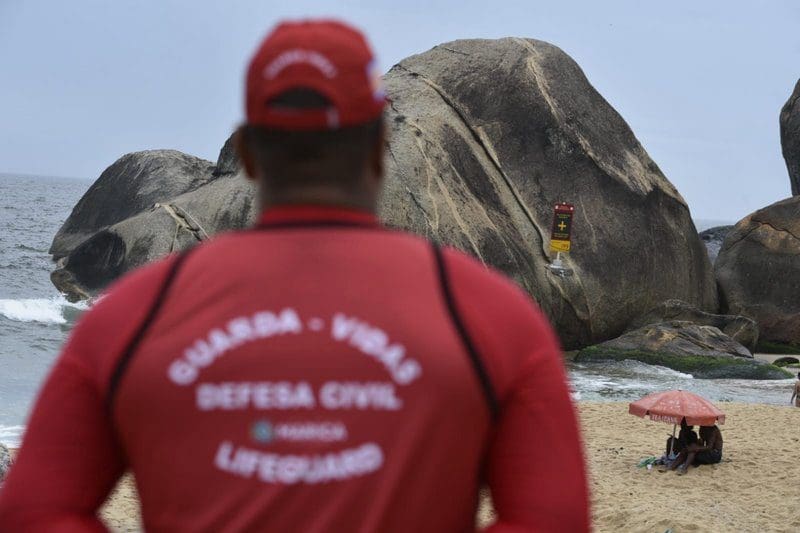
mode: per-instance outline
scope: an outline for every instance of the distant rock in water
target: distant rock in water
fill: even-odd
[[[733,227],[731,224],[726,226],[719,226],[710,228],[699,233],[701,239],[705,245],[712,265],[716,260],[725,237],[727,234]]]
[[[68,254],[81,243],[98,231],[135,215],[143,210],[151,208],[156,202],[163,202],[203,185],[212,179],[213,163],[196,157],[172,150],[151,150],[128,154],[122,157],[104,171],[78,202],[70,215],[56,234],[49,252],[57,260]]]
[[[660,304],[641,317],[637,318],[629,325],[628,330],[638,329],[644,326],[674,321],[689,322],[696,325],[712,326],[742,345],[750,351],[754,351],[758,340],[758,328],[754,320],[743,316],[713,314],[704,312],[680,300],[670,299]]]
[[[384,77],[391,102],[388,118],[390,134],[387,189],[381,214],[389,223],[456,246],[509,274],[537,300],[556,326],[565,347],[571,349],[618,336],[631,321],[667,298],[680,298],[704,310],[716,311],[716,288],[706,250],[700,240],[684,200],[643,149],[624,120],[591,85],[578,65],[559,48],[538,40],[507,38],[495,40],[466,40],[447,43],[401,61]],[[576,274],[566,278],[555,277],[545,267],[551,260],[548,248],[554,203],[565,200],[576,205],[572,250],[567,261]]]
[[[727,235],[715,264],[715,269],[720,289],[723,308],[729,313],[751,317],[758,323],[761,339],[772,342],[800,344],[800,196],[794,196],[759,210],[740,221]]]
[[[384,78],[391,102],[386,117],[390,132],[387,150],[387,181],[380,214],[389,226],[406,229],[462,249],[510,275],[535,298],[554,323],[567,350],[619,336],[629,322],[668,298],[678,298],[709,312],[717,310],[716,289],[709,260],[682,197],[651,160],[620,115],[592,87],[577,64],[558,48],[542,41],[510,39],[453,41],[401,61]],[[93,294],[130,268],[197,241],[193,230],[186,233],[172,215],[161,208],[144,212],[101,231],[96,239],[67,257],[53,282],[63,290]],[[188,194],[201,195],[211,187],[220,187],[214,198],[236,188],[235,202],[206,199],[184,210],[210,234],[246,221],[255,204],[236,175],[238,167],[230,138],[221,151],[214,173],[220,178]],[[560,279],[545,268],[551,260],[548,244],[554,203],[568,200],[577,207],[573,230],[573,251],[566,260],[575,276]],[[216,224],[206,220],[223,218],[228,215],[227,223]]]
[[[663,366],[692,375],[696,378],[765,379],[785,379],[791,375],[777,367],[755,360],[749,350],[713,326],[699,325],[684,321],[671,321],[646,326],[624,334],[620,337],[580,351],[575,358],[575,362],[588,362],[606,360],[636,360],[649,364]]]
[[[798,80],[793,92],[783,107],[780,113],[780,132],[783,155],[786,163],[790,178],[791,186],[791,191],[793,195],[800,195],[800,80]]]

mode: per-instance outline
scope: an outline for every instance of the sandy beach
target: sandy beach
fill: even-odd
[[[716,465],[691,468],[685,477],[671,472],[662,473],[635,466],[642,458],[663,453],[666,437],[673,427],[627,414],[627,402],[604,403],[580,402],[579,406],[591,479],[594,530],[600,532],[664,532],[669,529],[674,533],[687,531],[710,532],[793,532],[800,531],[800,442],[800,410],[788,405],[784,406],[745,404],[720,402],[716,404],[727,414],[726,422],[721,428],[725,445],[722,462]],[[482,507],[480,517],[484,523],[490,519],[491,511]]]
[[[138,503],[138,499],[132,476],[128,475],[122,479],[113,492],[102,509],[101,514],[103,520],[112,531],[119,532],[136,532],[143,531],[141,524]]]
[[[579,406],[591,479],[594,529],[600,532],[664,532],[669,529],[674,533],[687,531],[710,532],[800,532],[800,409],[786,406],[722,403],[717,404],[727,415],[726,423],[721,427],[725,444],[723,461],[717,465],[693,468],[684,476],[636,467],[641,458],[660,454],[671,426],[627,415],[627,402],[609,403],[580,402]],[[137,500],[131,477],[125,477],[102,510],[103,519],[115,531],[141,531]],[[485,500],[479,513],[479,523],[485,524],[491,520],[493,512]]]
[[[672,426],[627,415],[627,403],[581,403],[580,408],[591,478],[593,498],[593,521],[597,531],[664,531],[670,528],[676,533],[684,531],[747,532],[800,531],[800,465],[800,409],[788,406],[788,394],[786,407],[748,404],[716,403],[727,415],[726,423],[721,427],[725,444],[722,463],[715,465],[692,468],[685,477],[635,467],[641,458],[663,453],[664,442]]]

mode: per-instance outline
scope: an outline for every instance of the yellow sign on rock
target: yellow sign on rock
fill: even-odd
[[[569,252],[571,244],[569,240],[551,240],[550,249],[555,252]]]
[[[574,212],[574,206],[566,203],[559,203],[555,205],[551,235],[550,247],[551,251],[565,253],[570,251],[571,243],[571,233],[572,219]]]

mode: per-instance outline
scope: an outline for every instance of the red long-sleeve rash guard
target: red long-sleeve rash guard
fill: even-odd
[[[523,293],[510,282],[456,251],[444,250],[438,264],[435,248],[414,236],[382,229],[366,214],[318,208],[282,208],[266,213],[259,228],[218,237],[183,256],[178,269],[175,256],[127,275],[81,319],[40,393],[19,456],[0,492],[0,531],[103,531],[96,511],[126,468],[134,472],[147,531],[472,531],[479,485],[488,481],[499,518],[494,531],[588,531],[587,489],[579,434],[556,341],[545,319]],[[491,417],[492,395],[498,404],[497,419]]]

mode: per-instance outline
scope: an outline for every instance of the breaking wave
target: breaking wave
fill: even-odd
[[[56,297],[29,299],[0,299],[0,316],[16,321],[25,322],[35,322],[53,324],[63,324],[67,322],[70,316],[87,309],[89,305],[85,302],[73,303],[66,300],[62,295]]]
[[[25,427],[21,425],[8,426],[0,425],[0,443],[4,444],[12,448],[19,447]]]

